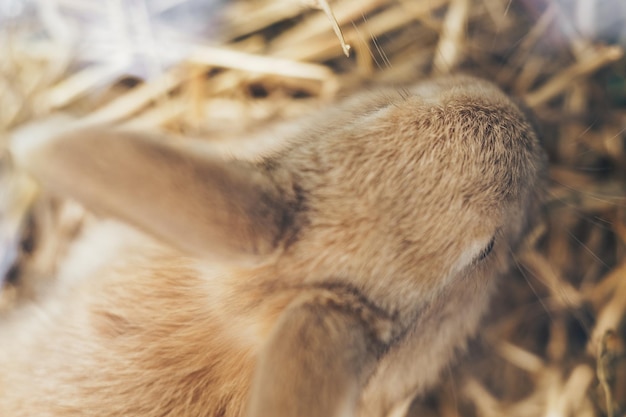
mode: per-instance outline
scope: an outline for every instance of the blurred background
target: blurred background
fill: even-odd
[[[626,116],[626,2],[618,0],[185,0],[0,0],[0,141],[5,141],[12,130],[61,112],[89,123],[109,122],[165,130],[176,136],[222,138],[309,113],[352,92],[381,84],[401,85],[438,74],[465,72],[493,80],[533,112],[550,160],[545,212],[539,227],[530,234],[524,249],[515,255],[515,270],[503,280],[489,316],[466,353],[447,371],[441,385],[412,405],[411,416],[626,416]],[[5,282],[0,294],[0,312],[35,294],[38,282],[52,279],[55,264],[87,215],[79,208],[37,193],[33,184],[11,172],[7,156],[0,152],[0,272]]]

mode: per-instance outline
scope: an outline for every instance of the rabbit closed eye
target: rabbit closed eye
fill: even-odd
[[[492,84],[465,76],[430,80],[401,91],[387,90],[358,96],[303,122],[273,150],[255,158],[227,159],[206,145],[169,141],[154,134],[126,131],[105,126],[70,130],[30,147],[16,148],[16,160],[51,192],[78,200],[92,211],[135,227],[156,241],[125,231],[129,235],[67,287],[31,311],[19,311],[0,322],[0,415],[194,416],[383,416],[401,412],[409,400],[435,382],[441,369],[476,329],[497,276],[507,270],[509,250],[517,244],[539,204],[543,156],[536,137],[520,109]],[[76,257],[113,226],[104,220],[74,249]]]

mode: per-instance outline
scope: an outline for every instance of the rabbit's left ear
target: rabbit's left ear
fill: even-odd
[[[301,299],[283,313],[259,359],[248,405],[248,417],[344,417],[353,415],[364,383],[373,370],[375,364],[391,337],[391,321],[383,314],[355,298],[353,294],[343,294],[326,290],[311,289],[311,293],[305,293]]]
[[[216,157],[190,150],[183,139],[178,145],[175,140],[141,132],[123,131],[111,128],[93,127],[65,132],[50,140],[38,140],[30,147],[17,144],[18,154],[16,160],[48,189],[62,196],[75,199],[97,213],[114,217],[128,223],[193,255],[244,264],[256,263],[271,255],[289,234],[293,224],[294,206],[291,200],[292,190],[283,175],[280,187],[273,175],[262,168],[246,162],[225,161]]]

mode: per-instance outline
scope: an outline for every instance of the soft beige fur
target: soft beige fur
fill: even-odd
[[[91,226],[73,247],[58,275],[57,286],[38,302],[21,306],[0,320],[0,416],[165,416],[276,417],[401,415],[411,398],[431,386],[453,355],[476,330],[497,276],[507,270],[509,256],[537,207],[544,158],[536,137],[521,111],[492,84],[463,76],[426,81],[411,88],[360,95],[286,130],[288,138],[271,137],[272,148],[238,160],[222,157],[226,150],[160,138],[155,135],[102,127],[73,130],[16,151],[17,160],[51,192],[76,199],[97,213],[126,222],[148,235],[107,220]],[[495,235],[492,253],[483,253]]]

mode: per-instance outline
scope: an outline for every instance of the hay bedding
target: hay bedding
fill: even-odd
[[[516,255],[517,269],[505,280],[479,336],[470,345],[469,353],[449,369],[439,387],[413,404],[411,415],[470,416],[626,416],[626,202],[625,196],[626,136],[626,5],[620,0],[349,0],[300,2],[296,0],[92,2],[77,0],[42,1],[6,0],[0,6],[0,130],[6,133],[23,124],[63,110],[87,121],[124,123],[164,129],[174,133],[212,136],[232,133],[234,127],[247,130],[312,111],[337,97],[376,83],[405,83],[434,74],[463,70],[493,80],[523,100],[536,114],[551,161],[545,219],[529,237],[527,248]],[[35,205],[33,187],[24,179],[17,180],[5,169],[0,177],[3,237],[18,233],[22,240],[20,256],[0,297],[0,309],[9,307],[27,293],[20,285],[19,275],[52,267],[56,256],[86,218],[80,208],[40,197]],[[22,227],[29,206],[40,212],[38,227]]]

